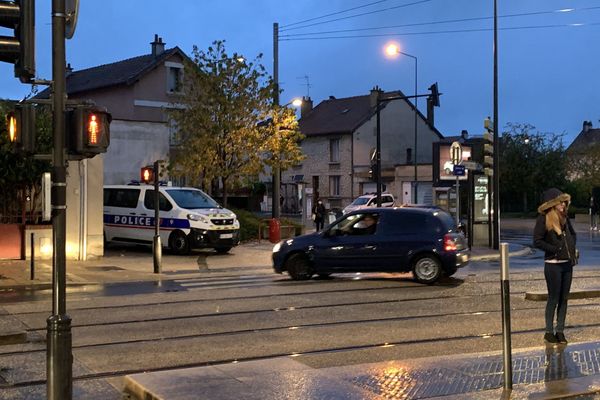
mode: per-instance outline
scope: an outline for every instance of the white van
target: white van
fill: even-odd
[[[343,210],[343,214],[345,214],[359,209],[375,207],[377,206],[377,194],[365,194],[355,199],[350,205],[346,206]],[[381,193],[381,207],[393,207],[395,201],[393,195],[386,193]]]
[[[222,207],[208,195],[199,189],[188,187],[159,186],[160,234],[162,246],[170,248],[175,254],[184,254],[195,248],[213,248],[220,253],[225,253],[239,243],[239,221],[234,213]],[[104,185],[104,237],[106,242],[123,242],[152,244],[154,235],[154,186],[145,184],[134,184],[130,185]]]

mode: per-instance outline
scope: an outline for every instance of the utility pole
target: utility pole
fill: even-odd
[[[273,106],[276,107],[279,105],[279,92],[278,69],[278,56],[279,28],[278,23],[273,23],[273,78],[274,82],[273,95]],[[272,215],[273,219],[280,219],[280,165],[274,165],[273,170],[273,175],[272,180],[273,184]]]
[[[53,245],[52,315],[47,319],[47,399],[52,400],[72,400],[72,346],[71,319],[66,313],[66,170],[65,147],[65,113],[66,85],[65,70],[66,66],[65,45],[65,25],[66,21],[65,6],[65,0],[52,0],[52,60],[53,92],[52,96],[53,108],[53,166],[52,171]]]
[[[498,34],[497,23],[497,0],[494,0],[494,36],[493,51],[494,65],[493,69],[494,79],[493,77],[494,83],[493,124],[494,143],[493,141],[494,152],[493,156],[494,162],[494,170],[492,178],[493,186],[492,194],[493,208],[493,248],[499,250],[500,232],[499,187],[499,145],[498,112],[498,42],[497,38]]]

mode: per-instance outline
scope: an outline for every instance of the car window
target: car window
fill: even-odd
[[[436,229],[432,224],[431,220],[428,220],[428,215],[423,213],[393,212],[386,215],[386,230],[391,234],[419,234],[429,232]]]
[[[354,214],[342,219],[336,224],[331,226],[329,233],[330,236],[363,235],[371,235],[376,233],[379,216],[377,213],[366,213],[362,214]]]
[[[104,188],[104,197],[103,201],[105,206],[117,207],[130,208],[137,208],[140,191],[140,189],[110,188]]]
[[[434,214],[435,218],[442,224],[442,229],[447,232],[452,231],[456,231],[456,223],[453,217],[449,214],[443,211],[436,211]]]
[[[155,194],[154,190],[147,190],[145,194],[144,202],[144,206],[150,210],[155,210],[154,206],[155,202],[154,195]],[[159,211],[168,211],[172,210],[173,206],[166,198],[163,194],[159,192]]]
[[[391,196],[384,196],[382,199],[382,203],[388,203],[393,202],[393,200]]]
[[[366,205],[369,199],[368,197],[360,197],[356,199],[355,199],[353,203],[350,204],[355,205],[357,206],[360,205]]]

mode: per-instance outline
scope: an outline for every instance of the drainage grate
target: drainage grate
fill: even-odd
[[[426,369],[383,368],[381,373],[362,375],[349,379],[352,383],[387,399],[417,399],[453,395],[499,388],[503,386],[503,363],[500,356],[479,361],[460,364],[455,368],[441,367]],[[531,355],[513,358],[513,384],[528,384],[600,374],[600,349],[592,349],[568,351],[551,348],[543,355]]]

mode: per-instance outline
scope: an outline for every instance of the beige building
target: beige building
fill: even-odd
[[[384,92],[375,87],[368,95],[343,98],[330,97],[313,108],[311,99],[305,99],[301,110],[300,128],[305,137],[301,145],[306,158],[301,164],[283,173],[282,182],[288,193],[294,191],[289,188],[299,184],[313,189],[314,197],[321,197],[330,209],[342,209],[359,195],[376,191],[376,184],[369,176],[372,156],[376,147],[377,120],[376,115],[377,96],[402,96],[401,92]],[[398,203],[412,203],[415,167],[414,159],[415,135],[415,108],[407,98],[381,102],[380,111],[380,124],[382,181],[387,192],[392,193]],[[433,125],[433,113],[428,118],[417,111],[417,157],[418,203],[432,203],[432,144],[444,137]]]
[[[96,105],[104,107],[112,114],[110,145],[107,153],[87,160],[69,162],[67,182],[67,258],[83,260],[103,255],[103,184],[124,184],[140,179],[140,169],[158,160],[167,160],[172,146],[177,144],[177,136],[168,121],[166,110],[173,105],[173,95],[179,91],[182,83],[183,63],[187,56],[177,47],[166,49],[163,40],[156,35],[147,54],[116,62],[77,71],[67,70],[67,93],[70,100],[93,101]],[[36,98],[48,98],[51,92],[47,90],[39,94]]]

